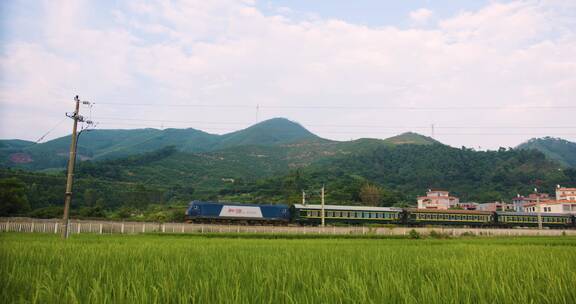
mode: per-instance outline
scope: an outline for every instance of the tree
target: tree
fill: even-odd
[[[26,190],[25,185],[20,179],[16,178],[5,178],[0,180],[0,216],[6,216],[22,214],[29,211],[30,207],[26,194]]]
[[[362,202],[366,203],[368,205],[373,206],[377,206],[379,205],[381,200],[382,192],[381,188],[375,185],[371,184],[366,184],[361,187],[359,195]]]
[[[96,203],[96,193],[94,189],[86,189],[83,194],[84,204],[85,206],[90,207],[94,206]]]

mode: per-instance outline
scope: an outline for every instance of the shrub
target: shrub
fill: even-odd
[[[436,230],[431,230],[429,234],[429,235],[431,238],[440,239],[446,239],[451,237],[448,234],[435,231]]]
[[[420,233],[413,229],[411,230],[410,230],[409,234],[409,238],[414,239],[420,239],[421,237]]]

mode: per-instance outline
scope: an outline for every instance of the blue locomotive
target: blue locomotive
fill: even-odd
[[[333,205],[326,205],[304,204],[297,204],[291,205],[283,204],[271,205],[208,202],[192,201],[186,212],[186,218],[188,222],[220,222],[256,224],[260,223],[280,225],[285,224],[320,225],[323,211],[325,224],[347,224],[352,225],[375,224],[389,224],[415,226],[434,225],[451,225],[485,227],[534,227],[538,225],[538,215],[533,213],[472,211],[466,210],[439,210],[381,207]],[[571,214],[541,213],[543,226],[553,228],[576,228],[576,216]]]
[[[289,205],[255,204],[223,203],[212,202],[192,201],[186,212],[186,217],[189,222],[230,222],[261,223],[288,223],[291,219]]]

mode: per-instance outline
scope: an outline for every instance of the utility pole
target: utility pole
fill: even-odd
[[[435,125],[433,124],[431,124],[431,136],[434,140],[435,136]]]
[[[62,223],[62,238],[68,238],[69,218],[69,212],[72,196],[72,190],[74,171],[76,157],[77,143],[77,125],[79,121],[82,122],[84,121],[83,117],[79,115],[79,111],[80,101],[78,95],[75,98],[75,110],[72,115],[65,114],[69,117],[73,119],[72,142],[71,140],[70,152],[67,171],[67,179],[65,197],[64,207],[64,211]],[[89,104],[87,101],[83,103]]]
[[[302,205],[305,205],[306,203],[305,191],[303,189],[302,194]]]
[[[534,189],[534,190],[536,194],[537,204],[537,209],[538,225],[538,229],[542,230],[542,222],[541,207],[539,195],[537,191],[537,188]]]
[[[325,191],[324,184],[321,189],[321,226],[324,227],[325,225],[325,208],[324,210],[325,202]]]

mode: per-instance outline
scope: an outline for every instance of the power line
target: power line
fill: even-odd
[[[266,105],[260,104],[256,105],[252,104],[174,104],[166,103],[162,104],[152,103],[130,103],[108,102],[99,102],[98,105],[119,106],[136,106],[159,107],[189,107],[212,108],[250,109],[257,107],[260,109],[329,109],[356,110],[368,110],[372,109],[395,110],[419,110],[428,111],[463,110],[492,110],[515,109],[526,109],[545,110],[549,109],[560,110],[576,110],[576,106],[568,105],[561,105],[549,106],[545,105],[539,106],[529,106],[525,105],[509,106],[445,106],[431,107],[409,106],[372,106],[368,105],[364,106],[358,105],[351,106],[345,105]]]
[[[544,136],[571,136],[576,135],[576,133],[529,133],[480,133],[482,132],[472,133],[465,132],[461,133],[435,133],[435,136],[462,135],[460,136],[479,135],[485,135],[489,136],[496,135],[511,135]],[[368,131],[322,131],[321,134],[379,134],[394,135],[398,135],[398,132],[386,131],[376,131],[370,130]],[[100,124],[109,125],[116,125],[137,126],[143,128],[157,128],[159,126],[128,123],[108,123],[104,122]],[[202,131],[208,130],[228,132],[233,132],[238,131],[237,129],[221,128],[208,127]],[[182,126],[170,126],[164,125],[164,127],[173,128],[177,128]],[[410,130],[412,128],[404,127],[404,129]],[[441,127],[434,127],[438,129]]]
[[[54,130],[65,121],[67,120],[67,117],[64,117],[64,118],[51,128],[39,138],[32,144],[37,144],[41,141]]]
[[[249,125],[249,122],[221,122],[209,121],[187,120],[173,120],[155,119],[133,118],[111,117],[98,117],[97,120],[118,121],[130,121],[153,122],[159,122],[199,124],[228,125]],[[434,129],[576,129],[576,126],[496,126],[492,125],[488,126],[445,126],[434,124]],[[389,125],[358,125],[336,124],[308,124],[304,123],[303,125],[310,127],[321,127],[356,128],[402,128],[425,129],[429,129],[431,126]]]

